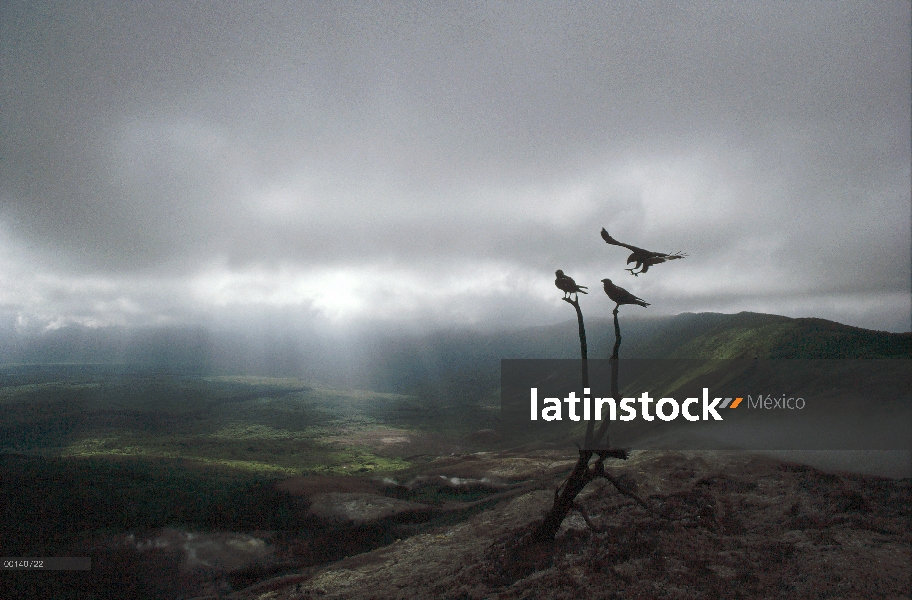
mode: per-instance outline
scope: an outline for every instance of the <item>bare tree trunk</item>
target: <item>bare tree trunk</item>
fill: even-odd
[[[565,298],[563,299],[574,307],[577,315],[581,354],[581,372],[582,388],[589,388],[589,381],[587,355],[587,341],[583,317],[577,296],[576,298]],[[583,447],[588,449],[592,446],[593,423],[590,419],[587,425],[586,435]]]
[[[532,534],[532,541],[538,543],[552,541],[566,516],[575,506],[575,497],[595,478],[604,477],[611,481],[619,491],[632,498],[645,508],[647,504],[634,493],[620,485],[616,478],[604,470],[604,460],[608,457],[627,459],[627,451],[622,449],[612,449],[608,448],[596,450],[592,448],[593,443],[597,443],[607,432],[608,421],[604,420],[596,436],[593,440],[593,421],[589,420],[587,427],[585,446],[579,450],[579,458],[573,470],[567,479],[555,492],[555,499],[552,508]],[[588,387],[587,349],[582,315],[577,299],[564,299],[575,307],[578,318],[581,345],[583,386]],[[615,398],[619,397],[618,390],[618,355],[621,339],[618,317],[618,305],[614,310],[614,320],[616,340],[612,357],[612,393]],[[590,467],[589,463],[594,455],[598,456],[596,462]]]
[[[537,542],[544,542],[553,540],[562,522],[573,507],[576,497],[595,476],[588,466],[589,461],[594,453],[589,450],[580,450],[579,460],[567,480],[555,492],[555,499],[552,508],[532,534],[532,541]]]
[[[610,359],[611,371],[611,397],[616,399],[620,398],[618,386],[619,349],[622,340],[618,317],[619,305],[617,305],[613,311],[615,335],[615,341],[612,355]],[[609,420],[604,420],[601,425],[595,437],[596,443],[604,437],[606,447],[610,447],[609,439],[607,431],[609,423]],[[626,454],[623,458],[626,458]]]
[[[571,300],[567,299],[568,302],[573,305],[577,313],[582,362],[581,371],[583,388],[589,386],[587,358],[587,343],[584,323],[582,313],[577,299]]]

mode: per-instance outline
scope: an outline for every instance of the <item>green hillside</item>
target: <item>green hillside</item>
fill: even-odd
[[[654,352],[651,358],[716,358],[720,359],[753,358],[783,359],[908,358],[912,355],[912,334],[880,332],[853,327],[821,319],[807,318],[796,319],[775,315],[744,312],[732,315],[712,313],[678,315],[669,321],[662,331],[657,331],[645,346]]]
[[[912,358],[912,333],[892,333],[867,330],[821,319],[799,318],[748,312],[735,314],[691,313],[660,317],[620,316],[623,340],[620,352],[621,359],[693,358],[698,359],[769,358],[823,359],[850,358]],[[552,325],[502,331],[452,330],[390,340],[376,346],[380,350],[363,368],[363,386],[380,391],[413,394],[428,400],[433,396],[446,402],[472,401],[491,394],[499,387],[501,359],[578,359],[580,351],[576,319]],[[587,318],[586,325],[589,359],[605,359],[610,356],[614,341],[613,319]]]

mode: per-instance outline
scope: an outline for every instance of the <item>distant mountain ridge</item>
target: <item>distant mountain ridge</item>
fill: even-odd
[[[499,386],[500,359],[579,358],[577,322],[570,320],[553,325],[500,331],[462,329],[424,333],[366,332],[345,343],[290,333],[277,339],[199,329],[130,331],[67,328],[11,343],[0,343],[0,363],[125,363],[206,373],[293,376],[344,386],[457,399],[475,397]],[[854,358],[875,359],[912,357],[912,333],[892,333],[867,330],[817,318],[797,318],[741,311],[737,314],[687,313],[665,317],[646,317],[621,314],[622,343],[620,358]],[[587,324],[589,359],[608,358],[614,342],[613,320],[589,318]]]
[[[653,359],[676,358],[713,359],[757,358],[766,359],[912,359],[912,333],[895,333],[872,331],[815,318],[795,318],[759,313],[743,312],[735,314],[705,313],[683,313],[675,316],[648,318],[621,318],[622,345],[620,351],[621,359]],[[380,390],[406,392],[433,384],[451,395],[466,397],[498,386],[500,359],[579,359],[578,325],[574,320],[550,326],[498,332],[457,331],[439,332],[378,345],[385,348],[365,370],[372,374],[371,384]],[[587,322],[588,358],[605,359],[609,357],[614,343],[613,319],[594,319]]]
[[[621,358],[806,358],[912,358],[912,333],[896,333],[873,331],[816,318],[794,318],[762,313],[743,312],[735,314],[709,313],[683,313],[668,317],[620,319],[622,337]],[[489,335],[484,345],[501,346],[503,358],[580,358],[576,320],[555,325]],[[587,325],[587,338],[590,358],[608,358],[614,342],[613,319],[592,319]],[[454,337],[449,343],[455,343],[460,334],[450,334]]]
[[[657,330],[640,344],[628,348],[628,352],[642,354],[639,358],[716,358],[720,359],[753,358],[781,359],[912,358],[912,333],[894,333],[873,331],[816,318],[794,318],[762,313],[742,312],[735,314],[705,313],[682,313],[663,322]]]

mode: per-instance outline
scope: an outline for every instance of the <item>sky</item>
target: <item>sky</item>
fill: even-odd
[[[0,320],[19,333],[39,333],[67,327],[232,326],[264,321],[276,327],[310,324],[336,330],[393,327],[506,327],[544,325],[574,318],[552,282],[559,268],[590,289],[580,300],[586,317],[609,317],[613,304],[600,289],[606,277],[652,304],[637,315],[752,311],[826,319],[878,330],[910,331],[910,130],[912,10],[908,2],[379,2],[27,2],[0,3]],[[602,226],[623,243],[688,255],[634,278],[623,270],[628,252],[600,240]]]

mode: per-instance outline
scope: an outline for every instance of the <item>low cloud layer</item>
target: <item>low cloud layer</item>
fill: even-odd
[[[611,311],[598,282],[606,276],[652,303],[650,313],[745,310],[827,318],[867,328],[910,330],[910,11],[908,3],[612,5],[571,3],[532,5],[221,3],[217,5],[62,5],[7,2],[0,11],[0,77],[0,308],[7,322],[26,332],[81,325],[191,325],[273,314],[340,327],[383,321],[437,325],[536,325],[571,317],[552,281],[558,267],[591,289],[583,307],[592,314]],[[633,279],[622,270],[627,252],[600,241],[600,227],[635,246],[690,255]]]

